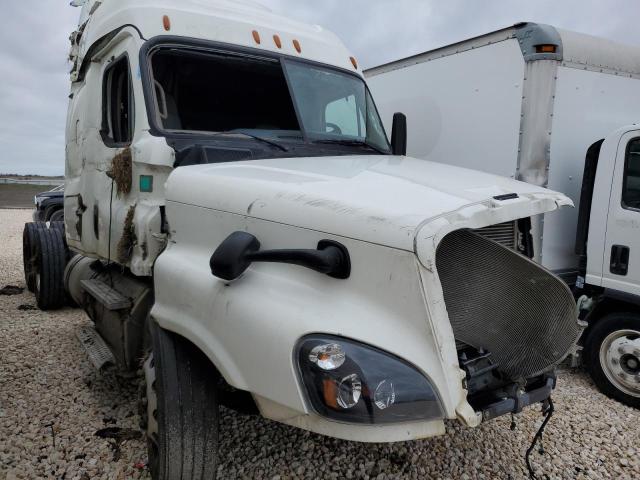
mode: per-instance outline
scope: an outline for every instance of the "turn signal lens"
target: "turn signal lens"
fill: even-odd
[[[301,46],[300,42],[296,39],[294,39],[293,42],[294,47],[297,52],[300,53],[301,53]]]
[[[343,365],[345,361],[345,354],[342,348],[339,344],[334,343],[330,344],[325,344],[314,347],[309,354],[309,360],[317,365],[322,369],[328,371],[336,369]]]
[[[169,31],[171,28],[171,22],[169,16],[165,15],[163,17],[163,26],[165,31]]]
[[[253,38],[255,42],[255,43],[259,45],[261,43],[261,39],[258,31],[257,30],[253,30],[252,33]]]
[[[273,38],[275,44],[278,49],[282,48],[282,43],[280,38],[278,35],[274,35]]]
[[[350,60],[353,66],[356,70],[358,69],[358,65],[357,61],[354,57],[350,57]]]

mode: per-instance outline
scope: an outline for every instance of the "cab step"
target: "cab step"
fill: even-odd
[[[87,354],[91,362],[98,370],[102,370],[105,366],[116,365],[116,360],[106,343],[97,331],[90,326],[80,328],[76,335]]]
[[[113,311],[130,309],[132,305],[132,300],[121,294],[106,283],[97,279],[91,279],[89,280],[83,280],[80,282],[83,289],[97,301],[109,310]]]

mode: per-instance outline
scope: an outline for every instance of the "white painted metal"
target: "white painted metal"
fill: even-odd
[[[622,203],[622,195],[627,145],[631,140],[640,138],[640,129],[623,133],[620,137],[616,153],[611,185],[611,193],[609,198],[608,215],[606,219],[606,235],[604,245],[603,263],[602,267],[603,277],[602,286],[640,296],[640,211],[624,207]],[[609,263],[613,245],[621,245],[629,247],[630,251],[628,273],[623,276],[611,273]]]
[[[361,157],[277,159],[226,164],[180,167],[170,175],[167,186],[167,213],[173,233],[168,247],[155,264],[156,301],[151,314],[163,327],[187,337],[210,357],[230,384],[255,394],[264,416],[315,431],[347,439],[366,441],[393,441],[419,438],[443,432],[442,421],[380,427],[350,425],[349,429],[320,418],[308,409],[298,383],[291,351],[302,336],[318,331],[353,338],[389,351],[417,366],[436,386],[447,418],[458,418],[469,425],[478,425],[480,419],[469,405],[460,383],[465,374],[458,366],[455,343],[434,265],[435,248],[446,232],[460,228],[477,228],[555,209],[571,202],[561,194],[505,178],[408,158],[367,156]],[[236,229],[250,232],[260,240],[264,249],[312,248],[323,238],[341,241],[351,253],[352,276],[342,282],[293,265],[256,263],[239,279],[231,283],[212,277],[208,260],[220,242]],[[520,198],[500,202],[492,199],[493,195],[518,191]],[[416,244],[420,262],[414,254]]]
[[[640,120],[640,81],[632,78],[591,71],[580,70],[561,66],[558,70],[550,150],[550,163],[548,187],[566,194],[577,204],[579,203],[586,150],[591,144],[603,138],[621,126]],[[553,270],[565,269],[575,267],[574,242],[577,223],[577,210],[566,209],[555,215],[545,215],[543,251],[543,265]],[[604,223],[606,217],[592,217],[591,228],[597,228],[598,223]],[[603,170],[610,176],[612,171],[599,164],[598,169]],[[599,159],[604,162],[603,153]],[[589,243],[593,239],[590,232]]]
[[[375,99],[386,129],[390,133],[393,113],[400,111],[407,115],[408,131],[408,154],[415,157],[488,172],[514,178],[515,164],[518,154],[518,138],[523,87],[524,61],[516,40],[510,39],[439,59],[418,63],[382,74],[367,74],[369,86]]]
[[[98,40],[109,33],[126,25],[134,25],[144,39],[148,39],[162,35],[169,35],[202,39],[272,51],[312,60],[353,70],[353,66],[350,60],[351,54],[335,34],[317,25],[309,25],[273,13],[256,3],[245,1],[218,0],[92,0],[83,9],[81,25],[87,22],[77,50],[78,66],[82,62],[89,48]],[[255,29],[260,35],[261,43],[256,45],[252,33]],[[169,17],[170,29],[166,30],[162,20],[165,15]],[[301,44],[301,53],[297,52],[293,44],[294,38]],[[273,35],[278,35],[281,40],[281,49],[274,42]],[[76,77],[77,69],[73,69],[72,78]],[[94,14],[87,14],[94,9]]]

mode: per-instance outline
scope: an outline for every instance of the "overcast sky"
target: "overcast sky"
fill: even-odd
[[[261,0],[275,11],[309,23],[319,24],[336,32],[356,55],[365,68],[451,43],[522,21],[535,21],[628,43],[640,45],[640,0],[536,0],[530,1],[506,0],[355,0]],[[64,173],[64,134],[68,89],[68,35],[76,26],[79,9],[71,8],[66,0],[3,0],[0,38],[0,173],[33,173],[48,175]]]

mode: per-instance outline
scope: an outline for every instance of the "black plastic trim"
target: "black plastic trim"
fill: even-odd
[[[583,263],[586,268],[586,256],[590,217],[596,173],[601,149],[604,139],[601,139],[590,146],[586,153],[578,215],[578,219],[574,251],[581,259],[581,265],[580,269],[583,273]]]
[[[624,199],[626,192],[626,183],[627,171],[629,164],[630,154],[629,156],[630,151],[631,143],[635,141],[640,141],[640,137],[634,137],[629,140],[626,147],[625,152],[625,160],[624,165],[623,180],[621,200],[621,204],[622,208],[628,210],[636,212],[640,212],[639,208],[629,206],[624,203]]]

